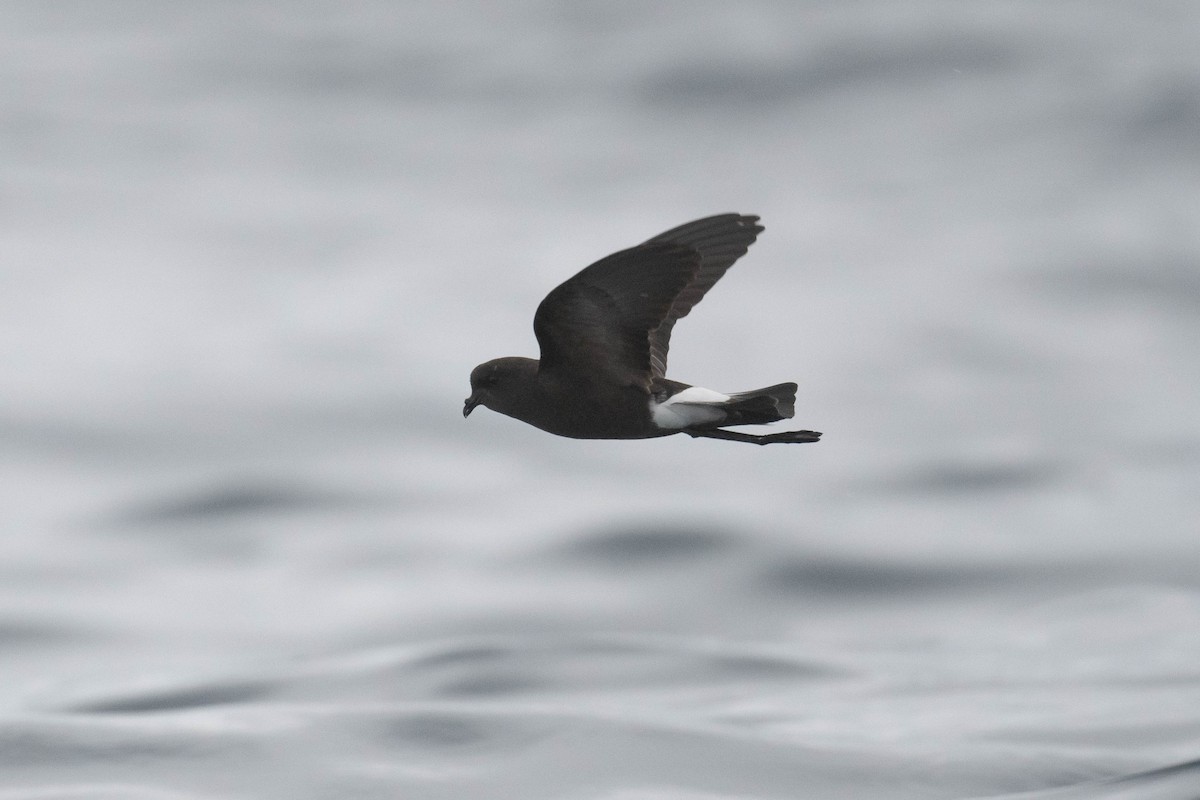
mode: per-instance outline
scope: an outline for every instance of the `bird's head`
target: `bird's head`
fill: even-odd
[[[536,380],[538,362],[532,359],[519,357],[506,357],[489,361],[479,365],[472,372],[470,377],[471,393],[464,403],[463,416],[468,416],[477,406],[482,405],[497,412],[511,415],[514,405],[526,398],[527,384]]]

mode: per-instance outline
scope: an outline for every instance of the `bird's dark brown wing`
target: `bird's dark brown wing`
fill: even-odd
[[[738,258],[745,254],[764,228],[758,224],[759,217],[750,215],[724,214],[694,221],[662,233],[649,240],[646,244],[672,244],[687,247],[699,255],[700,265],[693,278],[682,288],[665,316],[649,333],[651,369],[653,377],[665,377],[670,338],[675,322],[687,315]]]
[[[649,389],[652,377],[650,332],[660,327],[671,312],[681,293],[693,282],[702,265],[701,253],[684,243],[651,241],[613,254],[589,266],[550,292],[538,307],[533,326],[541,349],[540,371],[587,382],[596,381],[624,386],[633,385]]]

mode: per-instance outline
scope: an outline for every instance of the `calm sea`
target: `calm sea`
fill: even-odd
[[[661,2],[155,2],[8,0],[0,5],[0,800],[540,800],[1197,799],[1200,789],[1200,5],[1178,2]],[[589,262],[693,218],[726,211],[761,214],[766,233],[674,335],[671,376],[726,392],[799,381],[796,426],[826,432],[819,445],[758,448],[717,441],[582,442],[555,438],[483,409],[462,420],[470,368],[496,355],[536,355],[531,316],[545,292]]]

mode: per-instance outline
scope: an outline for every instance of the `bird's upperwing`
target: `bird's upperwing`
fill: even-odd
[[[653,237],[646,244],[671,244],[685,247],[696,253],[699,259],[699,268],[674,299],[669,310],[649,333],[651,370],[654,377],[665,377],[670,338],[675,322],[688,314],[736,260],[746,253],[749,247],[764,229],[758,222],[759,218],[753,215],[723,214],[690,222]]]
[[[584,269],[549,293],[536,310],[533,327],[541,350],[540,370],[562,376],[574,376],[583,380],[649,387],[652,377],[651,332],[660,328],[669,317],[683,291],[696,280],[703,263],[701,252],[685,243],[654,240],[607,256]]]

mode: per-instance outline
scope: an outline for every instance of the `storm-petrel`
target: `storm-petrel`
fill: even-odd
[[[559,436],[584,439],[639,439],[679,434],[760,444],[816,442],[822,434],[806,430],[754,435],[722,429],[726,426],[764,424],[793,417],[797,384],[791,382],[729,395],[665,378],[670,337],[676,321],[687,315],[736,260],[744,254],[763,229],[755,215],[723,214],[687,223],[593,263],[549,293],[536,310],[534,328],[542,358],[504,357],[476,366],[470,377],[472,391],[463,408],[464,418],[479,404]]]

